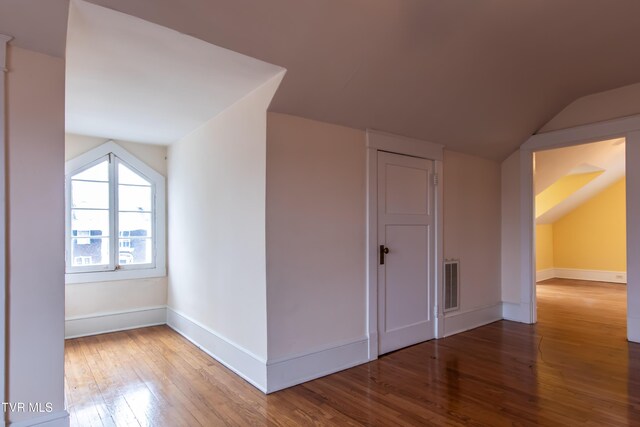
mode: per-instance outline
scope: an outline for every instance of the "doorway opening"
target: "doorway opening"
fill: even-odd
[[[626,339],[627,273],[626,232],[625,138],[615,138],[601,141],[534,152],[533,163],[535,267],[535,288],[538,322],[560,327],[558,319],[574,319],[579,324],[588,318],[591,325],[610,327],[617,339]]]

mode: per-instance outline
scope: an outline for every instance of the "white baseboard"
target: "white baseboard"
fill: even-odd
[[[267,368],[265,360],[229,340],[193,319],[171,308],[167,308],[167,324],[176,331],[202,350],[254,386],[265,393],[267,392]]]
[[[69,414],[67,410],[54,412],[45,414],[45,415],[25,420],[14,422],[9,421],[8,426],[13,427],[69,427],[70,423]]]
[[[165,306],[156,306],[123,311],[96,314],[83,316],[69,317],[65,319],[65,338],[73,338],[125,330],[149,326],[165,324],[167,316]]]
[[[580,280],[619,283],[627,283],[627,275],[626,271],[587,270],[583,269],[559,268],[552,268],[550,269],[541,270],[536,272],[536,282],[547,280],[553,278],[558,278]]]
[[[485,325],[502,319],[502,303],[497,303],[490,305],[476,308],[464,311],[458,311],[445,313],[444,320],[444,337],[449,336]]]
[[[536,282],[538,282],[554,278],[556,277],[556,273],[554,268],[550,268],[548,269],[540,270],[536,271]]]
[[[167,324],[202,350],[257,388],[265,393],[270,393],[343,370],[364,363],[368,362],[369,350],[369,343],[366,337],[309,352],[284,357],[267,362],[263,359],[229,340],[189,317],[171,308],[167,308]]]
[[[369,345],[367,337],[339,344],[319,350],[272,360],[267,363],[268,393],[273,392],[353,367],[369,361]]]
[[[574,269],[564,268],[555,268],[555,278],[561,278],[579,280],[594,281],[618,283],[626,283],[627,279],[627,275],[626,271],[615,271],[593,270]]]
[[[502,301],[502,319],[507,320],[529,324],[531,323],[530,314],[530,304],[518,303],[506,302]]]
[[[627,339],[632,342],[640,343],[640,318],[628,316],[627,319]]]

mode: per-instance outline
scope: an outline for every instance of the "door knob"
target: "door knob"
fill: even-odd
[[[380,264],[383,265],[385,264],[385,254],[388,254],[389,252],[389,248],[384,245],[380,245]]]

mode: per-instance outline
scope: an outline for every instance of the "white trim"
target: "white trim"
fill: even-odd
[[[408,155],[433,160],[443,160],[443,145],[384,132],[371,129],[367,129],[366,134],[366,147],[384,151]]]
[[[135,169],[153,182],[155,191],[154,204],[154,222],[155,266],[149,268],[131,269],[124,268],[113,271],[76,272],[65,274],[65,284],[70,284],[124,280],[167,276],[166,261],[166,181],[165,177],[119,145],[112,141],[107,141],[101,145],[66,162],[65,167],[66,183],[69,179],[69,174],[95,161],[112,153],[126,164]],[[65,248],[67,255],[70,250],[69,246],[70,240],[69,236],[70,220],[67,214],[70,208],[68,204],[70,198],[68,185],[65,185]],[[113,235],[112,239],[117,240],[117,236]]]
[[[15,422],[9,422],[9,427],[68,427],[70,424],[69,412],[66,410],[49,413],[43,416]]]
[[[317,378],[324,376],[368,362],[368,338],[364,337],[337,343],[312,350],[267,361],[217,333],[186,315],[167,306],[167,325],[173,329],[210,356],[263,392],[270,393]]]
[[[0,401],[5,402],[6,377],[5,346],[7,334],[6,321],[6,236],[7,229],[6,216],[6,160],[5,156],[7,143],[6,138],[6,128],[5,121],[7,116],[5,110],[7,102],[6,99],[6,58],[7,44],[12,38],[11,36],[0,34],[0,225],[0,331],[1,335],[0,344]],[[1,416],[0,421],[1,425],[4,425],[5,416]]]
[[[591,281],[618,283],[626,283],[627,277],[626,271],[615,271],[593,270],[562,268],[554,268],[554,277],[558,278]]]
[[[521,304],[502,301],[502,319],[512,321],[523,323],[529,323],[530,307],[526,304]]]
[[[267,371],[266,360],[256,355],[191,318],[167,306],[167,324],[173,329],[209,355],[254,386],[263,392],[267,393]]]
[[[564,147],[616,138],[625,137],[626,133],[631,131],[640,130],[640,114],[626,117],[609,120],[553,131],[536,134],[530,137],[520,148],[524,150],[535,151]]]
[[[287,354],[283,356],[272,358],[273,357],[268,358],[266,364],[269,365],[273,365],[292,360],[292,359],[301,358],[314,354],[323,352],[362,341],[366,341],[369,339],[365,336],[357,338],[346,339],[327,344],[309,348],[303,351],[292,353]]]
[[[628,340],[633,342],[640,343],[640,317],[628,316],[627,321],[627,336]]]
[[[358,339],[337,344],[330,347],[321,349],[267,362],[267,393],[273,392],[347,369],[368,362],[369,347],[367,336]]]
[[[124,160],[133,167],[148,176],[151,180],[163,181],[165,177],[132,154],[114,141],[110,140],[66,162],[65,167],[65,174],[68,174],[93,161],[112,153]]]
[[[524,314],[527,323],[534,324],[537,320],[536,300],[535,283],[535,210],[533,194],[533,151],[520,151],[520,169],[521,173],[520,182],[520,194],[530,194],[531,197],[520,198],[520,213],[521,217],[520,238],[521,245],[520,252],[520,290],[521,308],[526,308],[530,311]]]
[[[366,233],[366,279],[367,285],[366,318],[368,345],[368,360],[375,360],[378,356],[378,303],[377,299],[378,279],[378,263],[377,256],[378,252],[377,195],[377,178],[378,150],[434,160],[434,169],[438,175],[439,182],[436,186],[434,205],[435,203],[435,248],[433,261],[435,282],[435,320],[434,325],[436,338],[442,337],[444,333],[443,316],[442,291],[443,245],[443,146],[441,145],[374,130],[367,128],[366,135],[367,186]]]
[[[366,170],[367,176],[367,215],[366,222],[367,226],[366,239],[366,254],[367,310],[367,334],[369,341],[368,355],[370,361],[378,358],[378,330],[377,326],[378,310],[377,284],[378,272],[377,267],[378,263],[377,256],[377,164],[378,150],[374,148],[367,148],[367,166]]]
[[[113,312],[109,312],[80,316],[67,317],[65,320],[65,339],[101,334],[138,328],[166,324],[167,315],[166,306],[156,306]]]
[[[463,311],[447,312],[444,316],[444,336],[449,336],[485,325],[502,319],[502,303],[499,302],[494,304],[475,308]]]
[[[626,174],[626,222],[627,264],[627,336],[630,341],[640,342],[640,265],[637,261],[640,256],[640,167],[640,132],[629,132],[626,136],[625,162]]]
[[[520,218],[521,228],[521,306],[529,305],[529,322],[535,322],[536,304],[535,296],[534,269],[535,262],[533,210],[532,166],[531,161],[534,151],[556,148],[615,138],[626,138],[626,174],[627,190],[626,194],[627,222],[627,335],[630,340],[639,341],[640,329],[636,329],[635,319],[640,318],[640,266],[635,262],[640,253],[640,225],[640,172],[637,166],[640,161],[640,115],[626,117],[605,121],[534,135],[529,138],[520,148],[521,162],[520,166],[521,192],[520,196],[521,208]]]
[[[434,267],[435,271],[435,308],[434,312],[435,320],[435,339],[445,337],[444,304],[444,227],[444,210],[443,175],[443,161],[438,159],[435,163],[435,169],[440,182],[436,185],[435,198],[435,239],[435,263]]]
[[[556,272],[554,268],[548,268],[550,269],[537,270],[536,273],[536,282],[538,282],[554,278],[556,277]]]
[[[149,278],[166,277],[166,267],[163,269],[156,267],[157,268],[152,268],[133,270],[135,269],[127,270],[122,269],[113,271],[78,273],[73,273],[65,274],[65,285],[72,285],[86,283],[116,281],[123,280],[144,279]]]

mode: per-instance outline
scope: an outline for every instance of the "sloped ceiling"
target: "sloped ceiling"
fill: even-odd
[[[0,0],[0,33],[15,37],[10,44],[52,56],[63,57],[65,52],[66,32],[69,0]]]
[[[637,29],[640,23],[640,3],[636,0],[524,0],[520,1],[470,0],[269,0],[92,0],[92,2],[166,26],[209,42],[286,68],[288,72],[271,106],[271,110],[359,128],[373,128],[443,144],[448,148],[495,159],[503,159],[573,100],[586,95],[638,82],[640,78],[640,56],[633,53],[637,50]],[[32,13],[58,20],[60,2],[51,0],[0,0],[5,4],[31,3]],[[6,10],[0,9],[0,32],[9,19]]]
[[[619,138],[599,142],[537,152],[535,154],[534,186],[537,197],[554,183],[571,174],[587,174],[596,172],[596,176],[560,202],[536,218],[536,224],[548,224],[553,223],[620,179],[625,176],[625,148],[624,139]]]
[[[602,121],[634,115],[640,112],[640,83],[634,84],[586,96],[578,99],[571,103],[542,128],[539,132],[545,132],[577,126]]]
[[[145,143],[169,144],[180,139],[260,86],[284,73],[282,68],[202,41],[141,19],[81,1],[72,1],[70,9],[66,62],[66,132]]]

